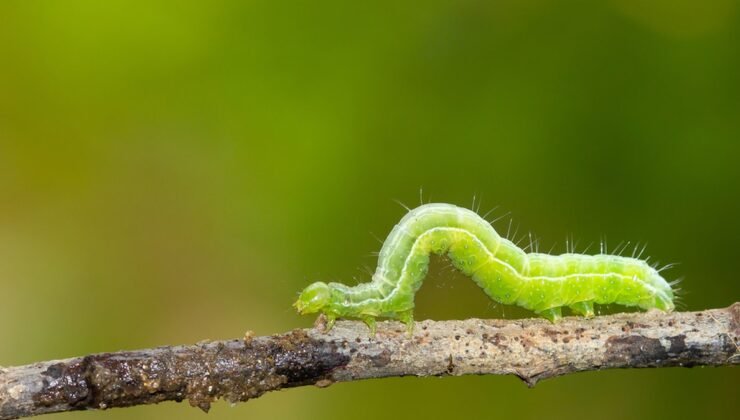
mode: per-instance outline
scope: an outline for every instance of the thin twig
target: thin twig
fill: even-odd
[[[221,398],[231,402],[244,401],[277,389],[307,385],[325,386],[338,382],[406,375],[435,376],[477,374],[514,374],[533,387],[541,379],[582,371],[618,368],[717,366],[740,364],[740,302],[727,308],[667,314],[658,312],[619,314],[586,319],[571,317],[554,324],[540,319],[506,320],[425,321],[417,323],[412,337],[407,336],[404,325],[394,322],[380,323],[376,337],[370,336],[363,323],[342,320],[327,334],[320,326],[272,336],[254,337],[249,334],[239,340],[203,342],[193,345],[101,354],[0,369],[0,420],[57,412],[130,406],[188,399],[190,404],[207,411],[214,400]]]

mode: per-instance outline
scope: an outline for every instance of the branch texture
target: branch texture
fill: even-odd
[[[620,314],[586,319],[570,317],[554,325],[542,319],[506,320],[425,321],[417,323],[413,335],[409,338],[402,323],[380,322],[376,337],[371,337],[365,324],[353,321],[341,321],[327,334],[320,325],[313,329],[299,329],[283,334],[224,341],[209,341],[187,346],[170,346],[144,350],[99,354],[0,369],[0,420],[64,411],[113,408],[188,399],[191,405],[207,411],[214,400],[221,398],[233,402],[249,400],[269,391],[306,385],[327,386],[335,382],[408,375],[435,376],[477,374],[514,374],[531,386],[543,379],[575,372],[615,368],[718,366],[740,364],[740,302],[727,308],[668,314],[657,312]]]

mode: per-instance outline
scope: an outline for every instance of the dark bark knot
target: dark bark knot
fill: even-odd
[[[232,403],[258,397],[267,391],[329,381],[332,371],[348,364],[350,357],[339,352],[334,343],[309,338],[305,332],[298,330],[287,334],[247,341],[208,342],[188,347],[162,348],[148,354],[134,352],[110,353],[89,356],[64,363],[53,364],[43,372],[42,390],[35,396],[35,403],[44,407],[66,405],[73,409],[123,407],[139,404],[143,401],[153,402],[188,399],[190,404],[207,411],[214,400],[220,397]]]
[[[66,404],[72,407],[81,406],[86,406],[91,398],[92,394],[89,382],[89,361],[90,357],[84,357],[80,361],[70,364],[58,363],[50,366],[46,370],[42,372],[43,378],[43,386],[42,391],[35,396],[35,402],[42,406],[51,406],[59,404]]]

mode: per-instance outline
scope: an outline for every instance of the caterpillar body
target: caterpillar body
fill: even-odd
[[[575,313],[587,317],[594,316],[593,305],[613,303],[647,309],[656,308],[667,312],[674,309],[672,287],[656,270],[641,259],[606,254],[588,255],[569,253],[558,255],[527,253],[512,242],[498,234],[490,224],[473,211],[450,204],[434,203],[423,205],[408,212],[389,234],[380,251],[377,268],[370,282],[351,287],[344,284],[317,282],[305,288],[294,305],[300,314],[323,313],[327,319],[327,328],[331,328],[337,318],[358,318],[364,321],[374,334],[376,317],[399,319],[412,331],[414,298],[428,271],[430,254],[447,255],[455,267],[474,281],[491,299],[504,304],[515,304],[555,322],[562,317],[561,308],[567,306]]]

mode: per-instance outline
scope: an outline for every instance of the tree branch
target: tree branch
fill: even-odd
[[[231,402],[244,401],[277,389],[309,385],[327,386],[334,382],[407,375],[434,376],[477,374],[515,374],[532,387],[541,379],[582,371],[618,368],[717,366],[740,364],[740,302],[728,308],[666,314],[658,312],[620,314],[587,319],[570,317],[554,325],[541,319],[505,320],[425,321],[417,323],[412,337],[407,336],[404,326],[396,322],[380,323],[376,337],[371,337],[363,323],[342,320],[327,334],[321,328],[296,330],[283,334],[226,341],[211,341],[190,345],[101,354],[0,369],[0,420],[64,411],[113,408],[188,399],[190,404],[207,411],[214,400],[221,398]]]

